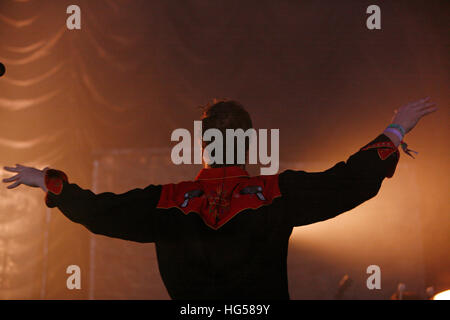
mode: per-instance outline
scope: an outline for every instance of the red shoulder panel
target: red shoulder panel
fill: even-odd
[[[185,214],[193,212],[199,214],[206,225],[216,230],[226,223],[239,213],[247,209],[256,209],[266,205],[270,205],[274,199],[281,196],[278,184],[278,175],[271,175],[269,176],[243,177],[229,177],[207,180],[202,180],[183,182],[176,184],[168,184],[163,186],[161,194],[157,208],[164,209],[173,208],[177,208]]]

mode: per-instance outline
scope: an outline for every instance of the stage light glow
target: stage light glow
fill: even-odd
[[[443,291],[433,296],[432,300],[450,300],[450,289]]]

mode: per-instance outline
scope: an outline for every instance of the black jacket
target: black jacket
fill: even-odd
[[[49,191],[46,198],[47,207],[57,207],[69,219],[84,226],[94,233],[134,241],[155,243],[161,276],[170,295],[174,299],[289,299],[287,275],[287,257],[288,243],[293,227],[310,224],[332,218],[355,207],[376,195],[385,177],[392,177],[399,159],[399,153],[388,137],[382,134],[350,157],[325,171],[313,173],[289,170],[273,176],[249,177],[247,173],[238,167],[203,169],[195,181],[166,185],[150,185],[143,189],[135,189],[122,194],[106,193],[96,194],[69,182],[65,174],[57,170],[47,170],[46,181]]]

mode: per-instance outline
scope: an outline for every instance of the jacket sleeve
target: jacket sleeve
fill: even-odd
[[[77,184],[69,183],[67,177],[62,171],[51,169],[46,171],[45,182],[48,190],[45,201],[47,206],[51,208],[56,207],[68,218],[72,221],[81,224],[93,233],[117,238],[139,242],[156,242],[158,225],[156,215],[156,206],[158,202],[161,190],[161,186],[150,185],[143,189],[134,189],[121,194],[115,194],[110,192],[95,194],[91,191],[80,188]]]
[[[305,225],[332,218],[342,213],[352,209],[375,196],[378,192],[385,177],[393,177],[400,155],[398,149],[386,135],[382,134],[363,147],[357,152],[348,158],[346,162],[342,161],[326,171],[320,172],[310,172],[289,170],[282,172],[279,176],[279,185],[284,205],[284,221],[293,226]]]

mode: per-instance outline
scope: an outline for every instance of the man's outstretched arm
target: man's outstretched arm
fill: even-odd
[[[22,184],[33,187],[40,187],[47,193],[45,200],[47,207],[58,207],[62,213],[72,221],[83,225],[93,233],[128,240],[140,242],[155,242],[157,237],[157,220],[155,210],[160,195],[161,187],[152,185],[142,189],[134,189],[122,194],[106,193],[95,194],[91,191],[80,188],[77,184],[69,183],[67,176],[61,171],[50,169],[39,170],[35,168],[19,165],[15,167],[5,167],[5,170],[18,173],[14,176],[3,180],[4,183],[13,182],[8,188],[12,189]]]
[[[351,156],[345,162],[341,161],[331,168],[322,172],[310,172],[289,170],[282,172],[279,176],[279,185],[283,200],[286,205],[285,210],[285,220],[289,225],[296,226],[304,225],[332,218],[342,213],[352,209],[373,197],[377,194],[384,179],[392,177],[395,171],[400,155],[398,148],[405,134],[412,130],[422,117],[437,110],[434,103],[427,97],[418,101],[405,105],[396,112],[392,120],[392,126]]]

